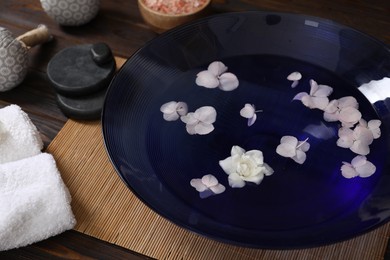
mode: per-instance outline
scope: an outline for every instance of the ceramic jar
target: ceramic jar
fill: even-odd
[[[92,20],[97,14],[99,10],[100,0],[40,0],[42,7],[47,14],[59,24],[65,26],[77,26],[85,24]]]

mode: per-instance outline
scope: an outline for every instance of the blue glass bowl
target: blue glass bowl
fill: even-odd
[[[260,12],[242,12],[213,16],[182,26],[163,34],[146,44],[127,61],[114,78],[108,90],[102,114],[102,127],[106,149],[113,165],[124,182],[151,209],[180,226],[217,240],[249,247],[278,249],[312,247],[348,239],[376,228],[390,219],[390,160],[389,156],[390,104],[390,90],[375,100],[370,100],[357,88],[363,84],[390,76],[390,50],[386,45],[355,30],[327,20],[301,15]],[[321,111],[308,109],[300,101],[291,101],[298,92],[308,92],[310,79],[333,87],[332,99],[351,95],[357,98],[364,120],[381,119],[382,136],[373,142],[368,158],[378,168],[372,177],[347,179],[342,176],[340,170],[343,161],[350,162],[355,154],[336,145],[339,124],[324,122]],[[249,184],[239,190],[229,187],[227,176],[217,162],[229,156],[232,145],[238,145],[247,150],[255,149],[263,151],[265,160],[275,171],[274,175],[265,178],[260,185]],[[214,106],[217,111],[215,130],[207,135],[189,135],[182,121],[166,122],[160,111],[161,105],[170,101],[185,101],[191,111],[206,105]],[[240,87],[230,92],[199,87],[194,83],[197,73],[207,68],[208,64],[217,60],[221,61],[240,79]],[[283,135],[292,135],[301,140],[308,138],[311,146],[303,166],[278,155],[275,150]],[[224,193],[203,199],[190,184],[190,179],[199,178],[206,174],[213,174],[227,188]],[[249,127],[239,112],[246,102],[262,110],[253,126]],[[304,75],[295,89],[286,78],[292,71],[299,71]]]

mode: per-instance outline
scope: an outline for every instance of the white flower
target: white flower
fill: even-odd
[[[361,155],[366,155],[370,153],[369,145],[374,141],[372,140],[379,138],[381,134],[379,126],[381,125],[381,120],[372,120],[367,123],[365,120],[361,119],[358,125],[353,129],[346,127],[341,127],[338,132],[339,139],[337,141],[337,146],[344,148],[348,148],[355,153]]]
[[[284,157],[291,158],[296,162],[300,164],[303,164],[306,159],[306,153],[309,149],[311,145],[307,142],[308,138],[303,141],[298,141],[297,137],[289,136],[283,136],[280,141],[280,145],[277,146],[276,151],[278,154]]]
[[[256,184],[260,184],[264,177],[273,174],[273,170],[268,164],[264,163],[263,153],[258,150],[251,150],[246,152],[244,149],[238,146],[233,146],[231,150],[231,156],[218,162],[221,167],[229,177],[228,176],[229,185],[234,188],[241,188],[245,186],[246,182],[252,182]]]
[[[352,127],[360,120],[362,115],[358,109],[358,103],[355,98],[351,96],[347,96],[336,100],[332,100],[327,106],[324,110],[324,114],[323,116],[325,121],[330,122],[340,121],[343,125],[341,126]]]
[[[160,110],[163,114],[163,118],[167,121],[174,121],[178,119],[179,117],[187,114],[188,110],[187,104],[184,102],[179,102],[171,101],[167,103],[166,103],[161,106]]]
[[[208,174],[209,175],[204,175],[201,179],[197,178],[195,178],[190,181],[190,185],[196,189],[199,193],[200,198],[206,198],[212,195],[220,194],[224,192],[226,187],[219,183],[215,176]]]
[[[188,133],[192,135],[196,134],[205,135],[213,131],[214,129],[213,123],[216,121],[216,115],[217,115],[216,111],[213,107],[209,106],[205,106],[198,108],[195,112],[191,112],[183,116],[181,116],[181,120],[185,123],[186,123],[186,129]]]
[[[298,85],[299,81],[302,77],[301,73],[297,72],[293,72],[287,76],[287,80],[292,81],[294,82],[292,84],[291,87],[294,88]]]
[[[255,106],[247,103],[240,111],[240,115],[243,117],[248,119],[248,126],[249,126],[253,125],[257,118],[256,112],[262,112],[262,110],[255,110]]]
[[[7,130],[6,129],[4,123],[3,124],[0,120],[0,142],[2,142],[5,138]]]
[[[344,177],[347,178],[353,178],[358,176],[363,178],[368,177],[375,173],[376,169],[375,165],[368,161],[366,157],[364,156],[359,155],[352,159],[351,163],[343,162],[343,164],[341,168],[341,172]]]
[[[327,106],[329,102],[328,96],[333,92],[333,88],[330,87],[326,85],[321,85],[317,84],[317,82],[313,80],[310,80],[310,87],[311,85],[310,93],[302,92],[298,93],[293,99],[294,100],[300,100],[305,106],[310,108],[313,109],[317,108],[318,109],[324,110]]]
[[[207,70],[202,71],[197,74],[196,83],[198,86],[202,86],[208,88],[215,88],[219,87],[220,89],[225,91],[229,91],[233,90],[237,88],[239,84],[237,77],[232,73],[226,72],[228,68],[220,61],[214,61],[209,65]]]

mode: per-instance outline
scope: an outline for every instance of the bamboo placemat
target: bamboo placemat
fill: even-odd
[[[72,196],[72,208],[77,220],[75,230],[157,259],[344,259],[383,259],[390,232],[390,223],[364,235],[343,242],[321,247],[299,250],[264,250],[239,247],[214,241],[181,228],[158,215],[141,202],[125,185],[120,179],[110,162],[105,150],[99,121],[83,122],[69,120],[48,147],[47,152],[51,153],[55,158],[63,179],[69,189]],[[119,60],[119,65],[123,64],[123,60]]]

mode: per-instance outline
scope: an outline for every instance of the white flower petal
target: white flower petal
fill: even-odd
[[[227,71],[228,68],[221,62],[219,61],[213,61],[208,67],[208,71],[212,73],[215,76],[219,76],[223,73]]]
[[[250,150],[245,153],[245,155],[250,157],[252,161],[253,160],[254,161],[256,165],[262,165],[264,163],[264,159],[263,154],[261,151],[257,150]]]
[[[199,122],[199,123],[195,125],[194,129],[196,134],[203,135],[205,135],[211,133],[214,129],[214,128],[213,124],[203,123],[204,122]]]
[[[224,185],[218,183],[217,185],[210,187],[209,187],[211,191],[215,194],[219,194],[223,193],[226,189]]]
[[[206,174],[208,175],[204,175],[201,180],[204,185],[209,188],[218,184],[218,180],[211,174]]]
[[[361,166],[365,164],[366,164],[367,160],[367,158],[365,156],[359,155],[355,157],[354,157],[351,162],[351,164],[356,170],[356,168]]]
[[[234,156],[236,155],[241,156],[246,152],[244,149],[239,146],[235,145],[237,146],[233,146],[231,150],[231,155]]]
[[[175,112],[174,112],[170,114],[165,113],[163,114],[163,118],[167,121],[173,121],[177,120],[180,116]]]
[[[297,72],[293,72],[287,76],[287,80],[292,81],[297,81],[301,79],[302,77],[301,73]]]
[[[291,158],[296,162],[300,164],[303,164],[305,162],[306,158],[306,153],[302,151],[298,150],[296,150],[296,155],[292,157]]]
[[[168,113],[168,114],[176,112],[177,102],[173,101],[169,101],[171,102],[168,102],[164,104],[160,107],[160,111],[163,113]]]
[[[351,148],[351,145],[352,147],[354,141],[353,138],[346,136],[342,137],[341,137],[337,140],[336,144],[338,144],[336,145],[342,148]]]
[[[201,179],[197,178],[190,180],[190,185],[195,188],[198,192],[202,192],[206,190],[207,190],[207,186],[204,185]]]
[[[370,153],[370,150],[368,145],[364,143],[363,144],[360,140],[356,140],[350,148],[354,153],[361,155],[366,155]]]
[[[339,120],[339,114],[338,112],[334,113],[330,113],[324,112],[323,117],[326,122],[335,122]]]
[[[314,94],[315,97],[327,97],[333,92],[333,88],[329,86],[325,85],[318,85],[318,89],[317,90]]]
[[[368,123],[368,130],[369,128],[372,133],[375,140],[376,139],[380,137],[381,135],[381,131],[379,127],[380,127],[381,123],[381,121],[379,120],[370,120]]]
[[[234,173],[230,174],[228,178],[229,186],[231,186],[233,188],[241,188],[245,186],[245,181],[241,179],[241,178],[237,173]]]
[[[305,92],[302,92],[298,93],[298,94],[294,96],[293,100],[297,100],[301,101],[303,97],[308,96],[310,96]]]
[[[215,122],[217,114],[215,108],[211,106],[205,106],[198,108],[194,113],[194,117],[200,121],[204,122],[205,123],[211,124]]]
[[[295,88],[299,83],[299,81],[297,80],[295,81],[293,81],[291,85],[291,88]]]
[[[343,164],[341,168],[341,172],[344,177],[349,179],[352,178],[356,177],[358,174],[354,168],[349,164],[345,163],[346,164]]]
[[[324,110],[324,112],[331,113],[336,113],[338,110],[338,104],[339,104],[338,100],[333,100],[329,102],[327,106]]]
[[[189,113],[185,115],[180,117],[181,121],[187,124],[194,124],[198,123],[198,119],[196,118],[195,117],[193,112]]]
[[[310,143],[309,143],[306,141],[299,141],[297,146],[299,147],[298,150],[305,152],[307,152],[310,148]]]
[[[226,159],[218,161],[220,166],[224,171],[225,173],[229,175],[235,172],[236,168],[234,164],[233,163],[232,157],[227,157]]]
[[[358,126],[356,126],[353,132],[353,135],[356,140],[360,140],[363,143],[367,145],[369,145],[373,142],[374,138],[373,133],[368,129],[364,127]]]
[[[265,176],[269,176],[273,174],[274,172],[274,170],[266,163],[263,164],[264,169],[263,172]]]
[[[281,144],[277,146],[276,150],[277,151],[275,152],[284,157],[290,158],[296,155],[296,147],[286,143],[281,143]]]
[[[345,96],[347,97],[343,97],[339,99],[338,98],[339,108],[341,108],[352,107],[358,109],[358,103],[356,99],[354,97],[350,96]]]
[[[186,115],[188,112],[188,105],[184,102],[178,102],[176,106],[177,108],[176,107],[176,112],[181,116]]]
[[[360,111],[353,107],[346,107],[342,109],[341,108],[339,115],[339,120],[342,122],[346,123],[350,123],[354,124],[358,122],[361,119],[362,115],[360,112]]]
[[[249,177],[244,177],[242,178],[243,180],[248,182],[252,182],[258,185],[259,185],[264,178],[264,174],[261,173],[263,171],[261,170],[260,170],[260,174],[248,176]]]
[[[198,125],[196,124],[186,124],[186,130],[190,135],[194,135],[197,134],[195,127]]]
[[[298,139],[296,137],[292,136],[283,136],[280,141],[282,143],[289,144],[294,147],[296,147],[298,144]]]
[[[254,113],[253,117],[248,119],[247,124],[248,126],[252,126],[255,122],[257,119],[257,115],[255,114]]]
[[[329,99],[326,97],[311,97],[311,99],[312,105],[308,107],[313,108],[315,108],[323,110],[327,107],[329,103]],[[303,103],[303,98],[302,101]]]
[[[254,105],[248,104],[249,103],[245,104],[243,108],[240,111],[240,115],[245,118],[252,118],[255,114],[255,109]]]
[[[207,71],[202,71],[197,74],[196,83],[199,87],[200,86],[208,88],[217,88],[219,85],[219,81],[217,77],[213,74],[210,72],[206,70]]]
[[[366,163],[360,166],[356,167],[355,166],[356,171],[360,177],[361,177],[365,178],[370,176],[375,173],[376,169],[375,165],[368,161],[366,161]]]
[[[310,90],[309,95],[312,96],[316,93],[315,92],[319,89],[319,86],[315,80],[311,79],[309,82],[310,86]]]
[[[235,89],[239,86],[239,82],[237,78],[233,73],[227,72],[228,73],[223,73],[219,78],[219,88],[224,91],[231,91]]]

